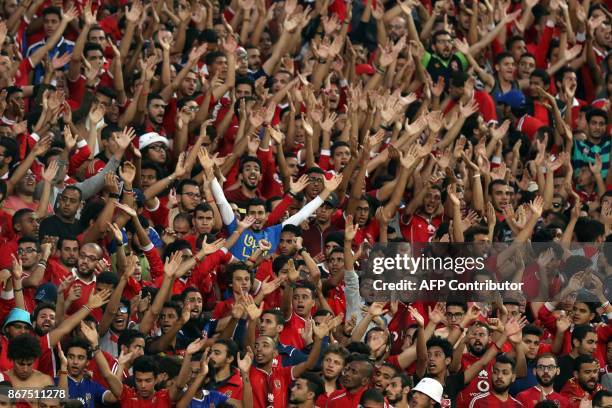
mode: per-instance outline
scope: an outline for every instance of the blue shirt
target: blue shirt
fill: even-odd
[[[66,40],[63,36],[58,43],[49,51],[48,56],[50,60],[57,55],[63,55],[67,53],[72,53],[75,45],[73,41]],[[44,75],[44,69],[43,65],[39,63],[38,65],[34,67],[34,80],[33,84],[35,85],[40,83]],[[45,45],[46,40],[42,40],[29,46],[26,52],[26,57],[30,58],[32,54],[41,47]]]
[[[211,404],[214,406],[224,403],[229,399],[227,396],[217,391],[213,391],[203,390],[203,398],[199,399],[193,398],[190,403],[189,408],[210,408]]]
[[[72,377],[68,376],[69,395],[70,399],[77,399],[83,403],[85,408],[95,408],[96,404],[103,404],[103,397],[104,393],[109,391],[96,382],[88,378],[84,378],[79,382],[75,381]],[[60,380],[57,377],[55,380],[56,386]]]
[[[260,240],[267,240],[272,246],[269,253],[274,253],[280,241],[280,237],[282,229],[282,224],[279,224],[262,229],[264,230],[256,232],[248,229],[243,232],[234,246],[230,250],[233,256],[241,261],[245,261],[258,249]],[[228,231],[230,236],[237,228],[237,221],[235,218],[228,226]]]

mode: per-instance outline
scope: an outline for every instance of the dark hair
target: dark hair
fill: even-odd
[[[596,358],[591,355],[587,355],[583,354],[577,357],[574,362],[574,370],[578,372],[583,364],[588,364],[597,363],[598,361]]]
[[[12,220],[12,226],[14,230],[17,223],[18,224],[21,220],[26,214],[34,213],[34,210],[32,210],[28,208],[21,208],[14,213]]]
[[[13,361],[18,360],[25,360],[36,359],[40,357],[42,353],[39,341],[34,335],[27,333],[18,336],[10,340],[8,346],[8,351],[7,355],[9,360]]]
[[[564,66],[555,73],[555,83],[560,82],[558,83],[562,82],[565,75],[565,74],[570,73],[575,73],[575,70],[568,66]]]
[[[137,358],[136,359],[133,364],[133,369],[134,375],[136,372],[147,373],[151,372],[155,375],[159,374],[159,369],[153,357],[146,355],[144,355]]]
[[[341,357],[345,363],[346,363],[350,355],[348,350],[344,347],[338,344],[335,344],[328,346],[322,354],[321,359],[322,360],[324,359],[326,355],[332,353],[337,355]]]
[[[199,189],[199,185],[195,180],[191,179],[184,179],[179,182],[176,188],[176,193],[178,194],[182,194],[183,192],[183,188],[186,186],[194,186]]]
[[[539,338],[543,335],[543,331],[540,327],[533,324],[527,324],[522,330],[522,334],[523,336],[530,335],[534,335],[538,337]]]
[[[465,312],[467,312],[467,305],[465,302],[455,301],[450,301],[446,303],[446,308],[448,309],[449,306],[454,306],[459,307]]]
[[[309,391],[315,394],[314,401],[319,396],[325,392],[325,389],[323,381],[320,376],[314,373],[310,372],[305,372],[299,377],[307,381],[307,386]]]
[[[337,149],[341,147],[346,147],[350,149],[350,144],[346,142],[342,141],[336,141],[338,142],[334,142],[330,150],[330,155],[333,157],[334,154]]]
[[[108,271],[106,271],[101,273],[97,276],[96,281],[98,283],[109,284],[113,286],[114,289],[119,283],[119,278],[115,273]]]
[[[195,207],[193,213],[195,217],[195,213],[196,215],[198,211],[201,212],[214,212],[213,209],[210,204],[206,203],[200,203]]]
[[[44,309],[50,309],[54,311],[55,313],[55,306],[54,304],[49,302],[44,301],[42,302],[37,304],[34,310],[31,315],[31,320],[32,322],[36,321],[37,318],[39,313]]]
[[[62,13],[62,12],[60,9],[60,8],[54,6],[50,6],[43,9],[42,14],[44,16],[55,14],[56,15],[61,19]]]
[[[267,309],[262,312],[262,316],[265,314],[269,314],[274,316],[276,321],[277,325],[284,325],[285,323],[285,319],[283,313],[278,309]]]
[[[158,93],[150,93],[147,98],[147,106],[154,100],[161,100],[165,102],[162,96]]]
[[[238,346],[233,340],[229,339],[217,339],[214,344],[220,344],[224,345],[227,349],[227,354],[228,356],[234,358],[230,365],[235,366],[237,363],[237,355],[239,351],[239,347]]]
[[[441,348],[446,358],[452,358],[453,352],[453,347],[451,343],[446,339],[442,338],[438,336],[433,336],[427,341],[426,346],[428,350],[433,347],[437,347]]]
[[[558,362],[558,361],[556,356],[553,353],[547,352],[537,356],[536,360],[536,364],[540,359],[546,358],[550,358],[554,359],[555,363],[556,366]]]
[[[298,281],[294,290],[294,294],[297,289],[303,288],[301,289],[308,289],[312,298],[315,299],[316,292],[316,288],[312,282],[302,280]]]
[[[255,93],[255,86],[254,81],[249,78],[249,77],[238,75],[236,75],[235,86],[236,89],[238,85],[243,84],[249,85],[251,88],[252,93]]]
[[[252,162],[256,163],[259,166],[260,172],[262,168],[262,164],[260,160],[256,157],[246,155],[248,156],[242,156],[240,160],[239,168],[239,172],[242,172],[244,167],[247,163]]]
[[[530,75],[530,77],[537,77],[541,79],[544,83],[546,87],[548,87],[550,83],[550,77],[546,71],[542,69],[538,68],[536,68]],[[530,54],[532,57],[534,56]]]
[[[122,331],[118,338],[117,345],[118,343],[118,349],[120,352],[122,346],[129,348],[130,346],[136,339],[141,338],[144,340],[146,339],[144,334],[139,332],[138,330],[132,329],[127,329]]]
[[[69,190],[73,190],[78,192],[79,194],[79,200],[82,200],[83,195],[81,190],[78,186],[74,185],[69,185],[65,187],[61,194]]]
[[[586,217],[580,217],[577,221],[574,229],[576,236],[578,242],[595,242],[597,238],[605,234],[605,226],[600,221]]]
[[[533,407],[536,408],[558,408],[557,401],[549,400],[542,400],[544,401],[540,401]]]
[[[604,110],[595,108],[591,108],[586,114],[586,118],[588,122],[589,121],[594,117],[603,117],[607,125],[608,121],[608,117],[607,114]]]
[[[210,65],[214,63],[218,58],[225,57],[225,55],[223,52],[219,51],[215,51],[208,53],[205,57],[205,63],[206,65]]]
[[[39,241],[35,237],[29,236],[23,236],[17,241],[18,245],[21,245],[23,243],[31,243],[35,244],[37,250],[41,249],[40,248],[40,244]]]
[[[89,51],[100,51],[104,56],[104,51],[101,45],[97,43],[89,42],[87,42],[84,47],[83,50],[83,54],[86,58]]]
[[[512,58],[513,60],[513,56],[510,52],[504,51],[496,55],[496,56],[494,60],[494,64],[500,64],[503,59],[508,58]]]
[[[247,212],[250,207],[260,206],[264,206],[266,212],[269,212],[269,209],[264,200],[260,198],[256,197],[254,198],[249,199],[246,205],[247,210]]]
[[[176,240],[166,246],[163,259],[166,260],[170,258],[175,252],[180,251],[187,249],[191,250],[191,246],[188,241],[182,240]]]
[[[70,349],[73,348],[80,348],[86,351],[86,357],[88,360],[92,358],[94,356],[92,356],[90,347],[89,343],[85,339],[77,338],[75,337],[70,340],[64,348],[66,355],[68,354]]]
[[[574,339],[575,340],[582,342],[585,338],[588,333],[596,333],[595,329],[589,324],[581,324],[583,325],[578,325],[574,326],[574,328],[571,334],[571,338],[572,346],[573,346]]]
[[[436,30],[432,35],[432,44],[435,44],[437,41],[437,37],[444,35],[448,35],[452,37],[452,36],[448,31],[444,30]]]
[[[9,165],[9,167],[15,164],[19,161],[19,147],[17,141],[11,138],[7,137],[0,137],[0,146],[4,147],[6,151],[5,157],[11,158],[11,162]]]
[[[283,226],[281,233],[287,232],[292,233],[297,237],[301,237],[302,235],[302,229],[298,226],[290,224],[286,224],[288,225]]]
[[[181,365],[181,361],[177,357],[169,356],[163,356],[157,358],[157,364],[159,369],[159,373],[165,373],[171,378],[176,378],[180,371]]]
[[[612,391],[605,389],[603,389],[598,391],[593,395],[592,400],[592,406],[596,408],[602,405],[604,396],[605,397],[612,397]]]
[[[144,160],[142,163],[141,167],[141,171],[146,169],[153,170],[155,171],[156,177],[157,180],[161,180],[164,176],[165,173],[163,169],[156,163],[149,160]]]
[[[496,363],[503,364],[507,364],[511,365],[512,369],[513,374],[514,373],[516,368],[516,361],[512,358],[505,354],[499,354],[496,358]]]
[[[373,388],[370,388],[365,390],[365,391],[362,395],[360,400],[360,404],[364,404],[368,401],[370,401],[378,403],[384,403],[385,399],[382,393],[378,390]]]
[[[238,271],[244,271],[248,272],[252,279],[252,275],[250,270],[248,266],[243,262],[238,262],[230,264],[225,268],[225,269],[224,273],[226,277],[228,285],[232,283],[234,274]]]

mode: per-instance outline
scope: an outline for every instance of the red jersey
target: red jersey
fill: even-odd
[[[326,407],[333,403],[333,401],[345,399],[347,393],[345,388],[341,387],[340,389],[335,390],[329,395],[325,393],[321,394],[317,399],[315,405],[319,407]]]
[[[400,217],[400,230],[404,239],[410,242],[419,242],[421,243],[430,242],[439,227],[442,223],[442,216],[437,216],[430,219],[427,219],[419,214],[415,213],[406,221],[404,216]]]
[[[329,401],[327,407],[330,408],[358,408],[361,398],[363,394],[367,389],[367,387],[362,387],[354,391],[356,392],[351,393],[347,391],[343,397],[334,399]]]
[[[279,336],[279,342],[283,344],[292,346],[300,350],[305,348],[304,340],[300,334],[300,329],[304,329],[305,325],[305,319],[292,311],[290,318],[286,322],[282,331]]]
[[[69,315],[73,314],[85,305],[86,305],[88,301],[91,294],[95,292],[96,286],[96,282],[95,275],[91,282],[86,282],[80,279],[75,272],[75,279],[73,283],[66,290],[64,294],[67,297],[72,286],[77,285],[81,286],[81,294],[80,298],[75,300],[70,306],[66,313]]]
[[[495,362],[494,359],[488,363],[486,367],[479,372],[465,387],[458,395],[456,403],[458,408],[464,408],[469,406],[471,401],[477,396],[490,391],[490,383],[492,368]],[[461,369],[464,371],[480,359],[481,358],[470,353],[464,353],[461,362]]]
[[[516,399],[509,395],[507,400],[505,401],[500,400],[497,396],[488,392],[477,396],[470,402],[469,408],[520,408],[524,406]]]
[[[240,374],[239,370],[235,369],[231,377],[225,381],[223,385],[217,385],[217,391],[224,394],[229,398],[239,400],[243,400],[243,381]]]
[[[122,408],[141,408],[146,406],[148,408],[167,408],[173,405],[170,400],[168,389],[156,391],[152,398],[147,400],[141,399],[136,393],[135,389],[124,384],[120,400],[120,404]]]
[[[274,358],[272,362],[272,367],[269,374],[263,370],[257,367],[252,367],[249,374],[252,385],[254,404],[254,408],[265,408],[272,406],[275,408],[286,408],[288,400],[288,392],[294,379],[292,373],[292,367],[282,367],[279,359]]]
[[[525,408],[533,408],[542,398],[542,394],[543,392],[541,388],[537,386],[535,386],[521,392],[517,395],[517,399],[522,403]],[[559,408],[569,408],[570,404],[568,399],[562,395],[554,391],[544,396],[544,399],[547,400],[554,401]]]
[[[579,408],[583,399],[592,400],[592,398],[595,393],[603,388],[601,384],[597,383],[595,389],[592,393],[589,393],[582,388],[575,377],[569,380],[563,387],[561,391],[561,395],[565,397],[569,400],[569,404],[570,408]]]

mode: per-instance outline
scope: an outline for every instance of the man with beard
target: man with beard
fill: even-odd
[[[324,202],[322,206],[315,211],[315,217],[309,222],[308,227],[302,232],[303,242],[303,246],[307,249],[311,256],[316,258],[320,254],[325,255],[324,247],[325,240],[329,233],[336,229],[332,224],[332,217],[339,204],[336,194],[331,194]],[[307,189],[314,183],[318,183],[320,178],[314,177],[309,177],[309,185]]]
[[[568,399],[560,394],[555,392],[553,388],[554,380],[560,371],[558,366],[556,357],[550,353],[546,353],[537,358],[535,367],[533,371],[536,377],[538,385],[532,387],[518,394],[517,399],[522,403],[525,408],[534,408],[539,401],[548,400],[553,401],[561,408],[569,408],[569,403]]]
[[[408,396],[410,391],[410,381],[408,377],[404,374],[399,374],[392,377],[385,391],[385,396],[391,405],[395,408],[409,408]]]
[[[46,273],[51,277],[50,281],[54,284],[59,286],[64,278],[72,273],[73,269],[77,268],[80,246],[79,241],[74,237],[67,237],[58,239],[57,248],[59,251],[59,258],[52,256],[48,260]]]
[[[269,214],[264,201],[260,199],[250,199],[247,208],[247,215],[256,218],[252,226],[241,233],[236,244],[231,249],[232,254],[240,261],[245,261],[256,252],[262,239],[268,241],[271,245],[270,252],[275,252],[278,246],[282,229],[286,225],[299,225],[309,217],[329,196],[332,192],[336,190],[342,180],[342,176],[336,176],[331,179],[324,181],[324,188],[320,195],[301,208],[299,212],[292,216],[282,223],[264,228],[267,222]],[[224,223],[228,228],[228,233],[232,235],[238,227],[238,222],[220,184],[215,178],[212,182],[212,190]]]
[[[612,143],[608,137],[606,137],[607,131],[608,119],[606,111],[598,109],[591,109],[586,116],[588,127],[587,140],[574,140],[572,159],[572,164],[576,173],[583,167],[589,168],[589,164],[595,162],[597,154],[602,162],[602,169],[601,174],[605,181],[609,165],[610,155]]]
[[[441,200],[442,190],[437,186],[430,186],[423,189],[413,200],[416,205],[417,202],[418,209],[411,214],[412,202],[406,207],[400,219],[400,230],[404,239],[409,242],[430,242],[436,231],[442,223],[442,205]]]
[[[107,389],[86,375],[87,368],[92,357],[90,352],[89,343],[83,339],[75,338],[69,342],[66,348],[66,357],[68,365],[68,383],[69,389],[68,396],[72,399],[77,399],[83,403],[85,408],[93,408],[98,404],[110,404],[118,402],[115,396]]]
[[[385,392],[391,381],[391,379],[399,374],[397,367],[387,362],[383,362],[382,365],[376,367],[374,374],[371,381],[373,388],[378,390],[381,392]]]
[[[81,296],[73,302],[67,310],[67,314],[71,314],[80,308],[84,306],[90,296],[96,289],[97,284],[96,279],[96,269],[99,268],[99,263],[102,259],[103,255],[103,250],[98,244],[92,243],[87,243],[81,247],[77,264],[77,268],[73,271],[74,279],[65,291],[63,296],[67,297],[73,285],[77,285],[81,287]],[[101,311],[96,311],[98,316],[100,319],[102,315]]]
[[[315,404],[315,401],[318,401],[318,397],[324,393],[324,387],[323,382],[319,376],[313,373],[306,372],[296,379],[290,393],[290,403],[296,408],[314,408],[322,405]]]
[[[516,395],[538,384],[536,376],[536,368],[538,356],[551,352],[551,345],[541,343],[541,338],[543,334],[543,330],[539,327],[533,324],[529,324],[522,329],[522,340],[527,366],[527,372],[525,377],[517,379],[512,385],[510,391],[511,395]]]
[[[240,159],[239,176],[239,182],[236,188],[231,188],[224,191],[227,200],[237,204],[241,208],[246,208],[250,199],[263,197],[259,189],[263,174],[262,171],[262,164],[258,157],[246,156]]]
[[[163,98],[157,93],[148,94],[147,101],[147,113],[144,124],[144,133],[155,132],[162,137],[166,136],[165,130],[163,126],[164,117],[167,105]],[[138,147],[142,149],[142,145]]]
[[[360,355],[359,354],[351,357],[342,372],[340,379],[340,384],[344,387],[346,391],[342,397],[328,400],[328,408],[338,408],[357,407],[360,401],[362,396],[367,389],[374,370],[374,366],[366,355]]]
[[[314,342],[312,349],[307,361],[291,367],[282,367],[277,357],[278,353],[274,339],[267,336],[259,336],[255,343],[255,365],[251,368],[249,377],[252,384],[254,404],[254,408],[264,408],[271,405],[277,408],[286,408],[288,403],[287,398],[287,391],[292,381],[314,367],[320,355],[322,340],[329,335],[330,329],[326,322],[313,326]]]
[[[604,388],[598,383],[599,367],[599,363],[593,356],[587,355],[580,355],[575,359],[574,377],[567,382],[561,391],[561,395],[569,399],[569,404],[570,408],[578,408],[591,401],[595,393]]]
[[[316,399],[316,405],[320,407],[325,407],[327,404],[336,399],[341,398],[346,395],[346,391],[343,386],[339,385],[339,379],[346,365],[350,353],[344,347],[335,344],[328,347],[324,352],[322,356],[322,375],[324,383],[324,392]]]
[[[210,351],[209,362],[210,371],[209,373],[210,381],[206,384],[206,388],[210,390],[215,390],[233,399],[238,400],[243,400],[243,382],[240,371],[237,367],[238,346],[234,341],[227,339],[219,339],[213,344]]]
[[[247,330],[247,334],[246,345],[254,346],[257,328],[259,336],[268,336],[274,339],[277,343],[277,349],[283,366],[292,366],[303,362],[308,359],[308,354],[290,345],[283,344],[279,341],[279,337],[284,328],[285,320],[281,311],[277,309],[267,309],[262,312],[257,326],[252,319],[257,317],[257,313],[248,315],[250,320]]]
[[[560,373],[555,380],[554,387],[556,391],[560,392],[566,383],[572,376],[577,358],[582,355],[593,356],[597,347],[597,334],[595,329],[591,326],[587,324],[581,325],[574,325],[571,335],[571,341],[572,347],[570,353],[564,355],[559,358]]]
[[[451,372],[465,371],[475,362],[481,358],[486,352],[490,341],[490,336],[489,329],[483,323],[477,322],[468,329],[467,338],[467,352],[462,354],[460,359],[454,359],[450,367]],[[467,407],[471,400],[478,395],[489,391],[490,383],[489,379],[494,365],[494,361],[490,361],[485,368],[478,373],[477,377],[471,380],[459,394],[457,398],[457,407]]]
[[[477,396],[470,402],[469,408],[522,408],[522,404],[511,396],[510,397],[509,390],[510,386],[516,377],[515,371],[516,365],[514,360],[502,354],[497,357],[492,372],[492,387],[491,391]]]
[[[38,286],[42,284],[44,280],[47,261],[51,252],[51,243],[40,245],[36,239],[31,237],[22,237],[18,242],[17,254],[18,260],[13,260],[13,274],[15,268],[19,268],[19,278],[22,279],[21,284],[23,289],[24,309],[32,311],[35,307],[34,297]]]

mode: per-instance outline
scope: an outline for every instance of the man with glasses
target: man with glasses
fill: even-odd
[[[17,257],[21,264],[23,272],[23,279],[22,283],[25,306],[27,310],[34,310],[36,305],[34,299],[37,287],[44,282],[47,263],[49,257],[51,253],[51,244],[46,244],[41,247],[36,239],[31,237],[23,237],[18,242]]]
[[[81,247],[76,268],[72,270],[72,275],[74,276],[74,280],[66,290],[65,296],[67,296],[72,286],[77,285],[81,286],[81,296],[72,303],[67,311],[67,315],[74,313],[86,304],[89,298],[96,290],[96,270],[100,268],[99,261],[102,260],[103,253],[102,249],[98,244],[92,243],[87,243]]]
[[[168,218],[168,225],[172,227],[174,219],[179,213],[184,214],[192,214],[197,206],[201,203],[202,195],[198,183],[191,179],[181,180],[176,189],[178,205],[177,207],[170,210]]]
[[[168,154],[167,150],[169,146],[169,142],[167,138],[156,132],[149,132],[139,136],[139,146],[142,153],[143,159],[147,159],[163,167],[167,164],[168,158]]]
[[[556,378],[560,372],[556,357],[550,353],[545,353],[536,360],[536,364],[533,370],[538,384],[518,394],[517,399],[522,403],[525,408],[534,408],[537,403],[544,400],[554,401],[558,407],[563,408],[569,407],[569,399],[554,391],[553,385]]]

